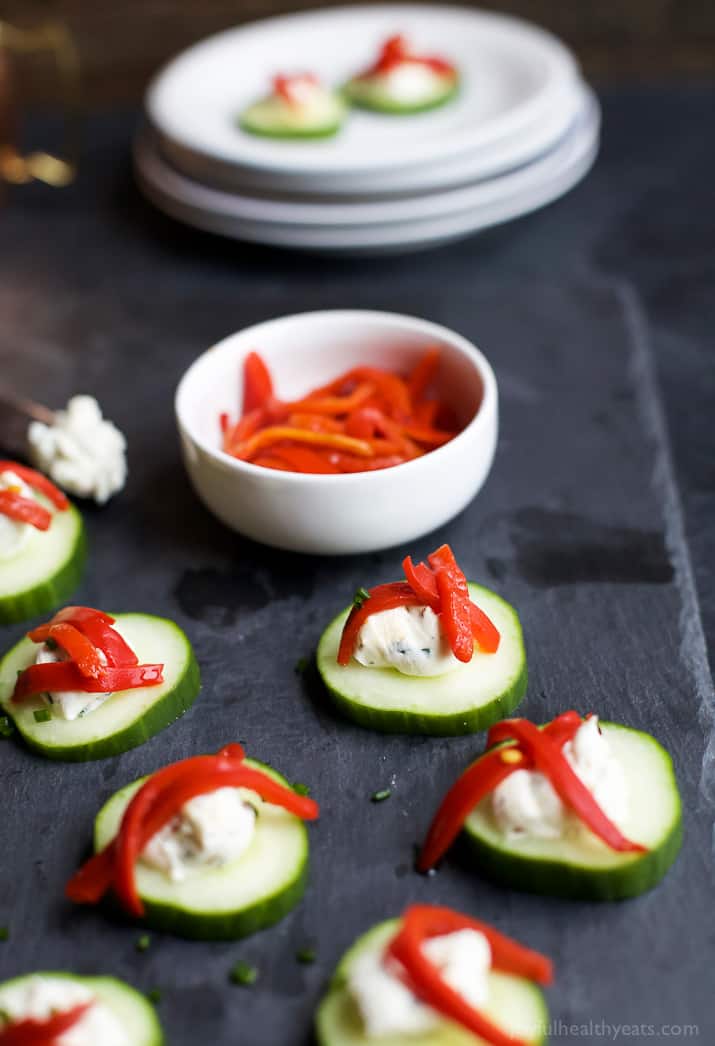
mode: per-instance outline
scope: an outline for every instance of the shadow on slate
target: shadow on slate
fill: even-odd
[[[636,386],[647,347],[634,343],[619,289],[608,285],[486,284],[469,296],[436,290],[411,300],[347,285],[323,291],[263,287],[241,298],[228,277],[196,267],[183,276],[181,309],[169,291],[148,298],[137,284],[124,285],[121,301],[93,288],[93,318],[84,320],[86,299],[69,297],[61,314],[31,317],[32,335],[73,346],[66,361],[128,432],[132,470],[128,491],[107,510],[89,514],[94,566],[80,597],[118,609],[145,609],[176,618],[189,631],[204,670],[203,694],[188,716],[145,746],[109,763],[67,766],[45,764],[11,742],[3,747],[5,857],[0,872],[0,922],[10,924],[11,943],[0,951],[1,976],[42,967],[112,972],[143,988],[161,988],[160,1012],[173,1046],[210,1042],[218,1046],[304,1046],[309,1039],[312,1013],[336,960],[359,933],[416,899],[445,903],[474,913],[554,957],[558,977],[549,997],[553,1018],[580,1024],[700,1024],[702,1042],[715,1040],[711,993],[712,937],[711,812],[698,800],[704,743],[691,655],[702,638],[697,623],[681,631],[682,595],[690,580],[673,572],[673,548],[666,542],[666,502],[674,492],[651,481],[667,450],[643,421],[653,389]],[[470,872],[455,855],[429,880],[412,872],[412,852],[445,788],[483,744],[483,737],[432,740],[374,735],[342,721],[318,692],[313,668],[303,678],[295,663],[311,656],[322,629],[359,586],[395,578],[407,550],[420,558],[445,539],[452,543],[469,577],[491,584],[517,606],[525,626],[531,681],[522,712],[542,721],[571,706],[652,731],[674,755],[686,811],[685,850],[662,886],[640,900],[604,906],[546,900],[497,889]],[[501,437],[493,471],[481,495],[457,520],[411,546],[364,557],[307,558],[262,548],[222,529],[195,500],[181,469],[172,413],[172,387],[195,355],[220,334],[281,312],[347,305],[403,309],[443,322],[476,340],[495,365],[501,391]],[[120,784],[175,758],[214,749],[228,740],[241,740],[252,754],[311,787],[324,815],[311,829],[312,874],[304,903],[276,928],[237,944],[188,943],[155,935],[148,953],[135,953],[136,928],[109,921],[98,911],[71,911],[62,898],[63,883],[87,848],[95,808]],[[239,957],[257,965],[261,978],[251,990],[230,986],[227,972]],[[122,343],[95,344],[97,312],[123,336]],[[309,942],[318,951],[315,964],[300,967],[294,955]],[[392,797],[373,805],[370,794],[388,786]],[[35,395],[51,394],[38,370]],[[7,642],[22,631],[5,629]]]

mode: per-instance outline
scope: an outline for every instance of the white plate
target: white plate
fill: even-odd
[[[364,185],[366,178],[392,169],[443,161],[471,150],[484,149],[507,136],[531,128],[565,104],[577,71],[571,54],[558,40],[532,25],[513,18],[451,6],[420,6],[407,4],[341,8],[275,18],[219,34],[192,47],[168,64],[151,85],[147,97],[147,114],[167,147],[223,165],[262,172],[270,179],[311,186],[317,178]],[[351,114],[341,133],[332,140],[304,143],[278,142],[245,134],[236,126],[236,117],[266,86],[276,71],[314,70],[328,82],[339,84],[370,61],[384,38],[397,31],[406,33],[418,49],[443,54],[458,64],[464,82],[458,99],[443,108],[413,117],[393,118],[357,111]]]
[[[350,179],[316,173],[304,176],[281,172],[269,172],[222,163],[184,149],[155,132],[159,149],[172,166],[196,181],[235,193],[283,195],[292,199],[321,200],[329,197],[336,201],[367,201],[411,193],[441,190],[494,176],[528,163],[554,146],[566,134],[583,102],[583,85],[579,78],[570,83],[561,103],[532,125],[498,138],[487,148],[480,148],[430,163],[415,163],[407,167],[397,166]]]
[[[289,201],[229,193],[207,187],[176,172],[163,162],[153,137],[145,134],[138,139],[136,147],[137,163],[146,178],[163,187],[172,195],[205,210],[219,211],[238,220],[269,225],[344,228],[353,229],[360,227],[422,221],[468,211],[541,183],[553,173],[557,175],[563,154],[559,148],[553,149],[534,162],[501,177],[483,180],[459,188],[368,203]],[[568,150],[581,135],[589,139],[598,123],[598,103],[593,93],[583,85],[579,92],[579,106],[569,134],[562,141],[563,148]]]
[[[218,206],[217,197],[232,200],[227,195],[200,187],[186,193],[186,180],[166,166],[159,155],[140,143],[134,155],[139,184],[146,196],[167,214],[191,226],[235,239],[294,249],[335,253],[374,253],[418,250],[463,237],[528,213],[560,197],[584,177],[594,162],[598,149],[598,112],[584,126],[577,128],[549,157],[548,169],[542,167],[541,178],[535,179],[528,170],[484,184],[489,196],[482,204],[475,203],[464,211],[440,217],[356,227],[306,226],[261,222],[239,217],[230,209]]]
[[[161,209],[187,223],[236,238],[284,246],[333,251],[409,247],[466,234],[528,212],[562,194],[584,175],[593,161],[597,147],[600,121],[599,107],[594,95],[587,91],[582,112],[567,137],[543,158],[517,171],[461,189],[393,202],[369,205],[290,204],[240,197],[208,188],[183,177],[165,164],[151,138],[141,136],[135,144],[135,162],[139,183],[146,195]],[[349,221],[356,211],[361,220]]]

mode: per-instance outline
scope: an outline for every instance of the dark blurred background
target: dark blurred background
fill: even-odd
[[[0,16],[17,24],[50,14],[61,17],[74,33],[83,62],[86,101],[92,106],[139,100],[148,79],[163,61],[200,37],[232,25],[270,15],[310,8],[339,5],[311,0],[102,0],[6,0],[0,3]],[[640,80],[701,79],[715,74],[715,0],[511,0],[477,5],[526,17],[560,35],[577,53],[589,77],[597,83]],[[45,75],[38,70],[38,82]]]

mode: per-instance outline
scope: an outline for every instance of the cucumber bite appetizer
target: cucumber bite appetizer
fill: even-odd
[[[0,625],[17,622],[49,611],[66,599],[79,584],[85,560],[85,535],[81,517],[62,492],[41,473],[12,461],[1,460],[0,465]]]
[[[329,991],[315,1015],[318,1046],[365,1046],[373,1042],[382,1046],[533,1046],[544,1042],[549,1015],[539,984],[550,984],[552,977],[551,961],[481,922],[447,908],[414,905],[400,918],[381,923],[357,940],[339,964]]]
[[[289,76],[281,75],[274,77],[271,93],[248,107],[240,118],[240,125],[243,130],[255,135],[280,139],[310,139],[331,137],[340,130],[346,114],[346,107],[341,95],[322,85],[317,77],[308,73]]]
[[[95,904],[111,891],[127,913],[150,926],[186,937],[204,939],[236,939],[275,923],[296,905],[303,894],[308,865],[308,838],[303,821],[316,819],[320,810],[313,800],[296,792],[273,769],[245,758],[242,746],[232,743],[213,756],[200,756],[177,762],[118,791],[101,809],[96,819],[94,837],[95,855],[70,879],[66,895],[76,903]]]
[[[409,556],[402,562],[407,580],[359,590],[351,607],[342,612],[327,628],[318,644],[317,667],[334,701],[346,715],[362,725],[381,731],[446,735],[465,734],[483,729],[515,709],[524,694],[528,675],[520,622],[513,608],[488,588],[467,582],[449,546],[444,545],[428,557],[428,563],[414,564]]]
[[[430,110],[445,104],[457,94],[459,86],[459,75],[455,66],[441,57],[420,55],[412,51],[406,38],[401,35],[394,35],[385,42],[374,65],[353,78],[345,85],[344,92],[351,103],[360,107],[388,114],[407,115]]]
[[[86,607],[66,607],[45,624],[33,629],[0,660],[0,703],[30,747],[49,758],[78,761],[103,758],[121,753],[144,742],[182,715],[194,701],[200,689],[199,671],[190,643],[181,629],[170,620],[138,613],[121,614],[115,618],[99,610]]]
[[[675,860],[681,841],[681,803],[670,757],[654,738],[643,732],[568,711],[541,728],[525,719],[504,720],[489,731],[486,753],[472,764],[447,794],[431,824],[417,867],[426,872],[436,864],[462,829],[479,870],[503,885],[538,893],[595,900],[616,900],[638,895],[658,883]]]
[[[164,1037],[153,1006],[144,996],[123,982],[111,977],[84,977],[55,972],[43,972],[16,978],[0,985],[0,1046],[163,1046]]]

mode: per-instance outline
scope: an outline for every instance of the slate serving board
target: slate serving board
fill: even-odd
[[[416,899],[453,905],[480,916],[554,957],[558,980],[549,995],[554,1043],[613,1041],[615,1026],[628,1025],[630,1038],[666,1041],[663,1025],[699,1025],[689,1041],[715,1040],[710,957],[713,953],[711,833],[704,712],[711,686],[649,353],[633,301],[616,285],[485,284],[472,295],[436,291],[420,296],[419,314],[455,327],[482,346],[495,365],[501,394],[501,437],[493,472],[479,498],[454,522],[408,549],[420,558],[442,541],[451,541],[468,576],[494,587],[519,608],[527,643],[531,684],[521,712],[542,721],[570,706],[652,731],[673,753],[686,811],[685,849],[664,883],[642,899],[610,905],[559,902],[501,890],[476,877],[453,855],[433,879],[412,872],[412,853],[442,792],[483,744],[483,736],[434,740],[372,734],[342,721],[325,701],[313,669],[299,676],[294,665],[314,650],[320,631],[359,586],[395,578],[405,548],[358,558],[304,558],[252,545],[223,529],[196,501],[181,470],[172,417],[172,390],[183,370],[212,337],[281,312],[343,305],[418,310],[378,287],[306,293],[266,286],[244,301],[206,280],[149,298],[134,284],[118,299],[95,287],[91,319],[81,293],[67,295],[62,309],[32,314],[30,348],[17,364],[16,381],[32,376],[35,395],[55,403],[80,388],[95,392],[129,437],[131,477],[127,491],[104,510],[87,509],[93,558],[79,601],[119,610],[144,610],[174,617],[190,634],[203,670],[204,688],[192,712],[151,742],[119,758],[82,765],[47,764],[12,741],[2,744],[3,852],[0,874],[0,922],[10,926],[10,940],[0,946],[0,976],[51,967],[117,974],[143,989],[161,988],[160,1013],[172,1045],[303,1046],[311,1041],[311,1015],[336,960],[359,933]],[[306,899],[281,925],[235,945],[192,943],[155,935],[149,952],[136,954],[137,928],[64,903],[62,885],[86,853],[95,809],[119,786],[171,760],[215,748],[234,739],[293,779],[309,783],[322,808],[321,823],[311,827],[312,871]],[[257,965],[261,979],[250,990],[229,985],[228,970],[239,957]],[[315,946],[317,963],[300,966],[294,953]],[[17,626],[0,631],[3,648],[23,633]],[[376,806],[369,797],[386,786],[392,798]],[[101,304],[104,326],[98,335],[95,318]]]

